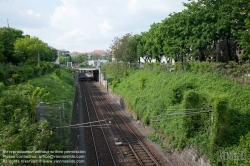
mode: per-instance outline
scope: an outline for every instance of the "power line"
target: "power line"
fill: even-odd
[[[156,116],[149,116],[152,118],[157,120],[151,120],[154,121],[158,121],[171,119],[182,118],[184,116],[192,116],[203,113],[209,113],[213,111],[211,110],[206,110],[207,111],[192,112],[191,111],[187,112],[181,112],[170,114],[164,114]],[[188,109],[191,110],[203,110],[205,109]]]
[[[93,124],[91,123],[96,123],[104,121],[111,120],[112,118],[108,119],[106,119],[98,121],[94,121],[90,122],[77,124],[73,125],[64,126],[58,127],[53,127],[56,128],[66,128],[70,127],[71,128],[86,127],[91,127],[89,126],[82,126],[84,125]],[[97,126],[95,127],[99,126],[102,126],[109,125],[111,124],[105,124],[103,125],[90,125],[93,126]]]
[[[180,114],[180,116],[173,117],[169,117],[169,118],[165,116],[161,117],[161,119],[153,120],[151,121],[158,121],[165,120],[169,120],[183,117],[184,115],[187,116],[193,116],[198,114],[199,113],[194,113],[196,114],[192,113],[190,114]],[[202,112],[205,113],[210,113],[208,111],[206,112]],[[182,116],[181,117],[181,115],[182,115]]]
[[[77,128],[86,127],[84,128],[88,127],[92,127],[105,128],[110,126],[112,124],[105,124],[101,125],[95,125],[87,126],[83,126],[71,127],[72,128]]]
[[[208,110],[206,111],[194,112],[188,111],[190,112],[181,112],[169,114],[165,114],[154,116],[149,116],[153,118],[155,117],[155,118],[163,116],[169,116],[180,115],[195,114],[205,113],[212,112],[212,110]],[[202,109],[191,109],[194,110],[204,110]]]

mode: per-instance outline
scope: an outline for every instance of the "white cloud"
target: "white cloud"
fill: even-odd
[[[136,0],[130,0],[128,4],[128,9],[133,13],[135,13],[137,9],[138,5],[138,1]]]
[[[72,41],[73,38],[78,41],[85,42],[89,45],[92,43],[97,43],[102,40],[106,39],[107,47],[105,48],[99,48],[96,45],[96,49],[104,49],[108,48],[112,41],[113,37],[120,37],[129,32],[133,32],[133,34],[148,30],[151,24],[155,22],[159,22],[169,15],[168,14],[172,12],[168,6],[172,5],[174,2],[171,0],[131,0],[127,1],[119,0],[101,0],[103,1],[95,0],[90,1],[86,0],[61,0],[62,4],[56,8],[54,12],[50,17],[50,24],[55,28],[60,30],[68,32],[58,37],[57,42],[65,42]],[[73,33],[72,29],[76,27],[80,28],[85,34],[84,38],[80,37],[82,35],[78,35],[69,38]],[[175,4],[176,3],[182,4],[178,1],[182,0],[176,0]],[[90,50],[83,50],[86,51],[92,51]]]
[[[32,10],[28,10],[27,13],[29,16],[38,17],[42,16],[41,15],[40,13],[36,13]]]
[[[56,48],[63,49],[67,49],[70,51],[91,51],[94,49],[108,49],[114,37],[121,37],[127,33],[133,32],[133,34],[139,33],[143,31],[147,31],[154,22],[159,22],[168,16],[172,12],[176,12],[180,11],[184,8],[181,2],[184,0],[126,0],[128,1],[120,0],[59,0],[55,1],[47,0],[36,0],[35,2],[28,0],[0,0],[0,15],[4,17],[0,17],[0,26],[6,26],[6,20],[9,19],[11,26],[23,30],[32,36],[36,36],[40,38],[45,42]]]
[[[57,38],[57,40],[55,40],[59,43],[70,42],[78,42],[83,40],[85,36],[84,30],[83,30],[78,27],[76,27],[76,28],[67,32],[62,36]]]
[[[71,24],[79,21],[79,17],[81,14],[77,9],[75,6],[69,6],[66,4],[62,5],[64,6],[57,7],[55,11],[51,17],[50,16],[51,21],[51,25],[54,27],[59,28],[68,28],[73,25]]]
[[[174,2],[171,0],[146,0],[148,1],[142,0],[130,0],[128,4],[128,9],[133,13],[145,12],[146,11],[150,13],[151,12],[164,13],[168,13],[176,11],[176,8],[178,11],[178,8],[183,8],[182,5],[181,0],[175,0],[175,2]]]
[[[107,7],[101,6],[102,7],[98,7],[97,10],[100,15],[103,15],[108,12]]]
[[[105,36],[109,35],[107,33],[113,29],[111,25],[110,25],[106,19],[104,21],[98,24],[99,29],[101,30],[101,34],[103,34]]]

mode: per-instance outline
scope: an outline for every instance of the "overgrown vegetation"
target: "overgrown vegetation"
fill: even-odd
[[[73,73],[72,69],[65,69],[59,70],[61,74],[57,75],[55,72],[36,78],[30,80],[21,84],[6,86],[2,83],[0,83],[0,131],[0,149],[12,151],[25,151],[27,150],[32,151],[45,150],[43,151],[56,150],[66,150],[68,145],[68,140],[69,136],[65,138],[62,143],[59,133],[57,131],[53,131],[53,135],[50,135],[51,125],[51,121],[49,122],[45,120],[39,122],[37,118],[36,111],[36,106],[42,101],[46,103],[50,103],[52,101],[69,100],[73,100],[74,94]],[[65,115],[69,122],[71,114],[71,106],[65,106]],[[1,163],[4,160],[0,160]],[[55,127],[60,127],[58,126],[52,126]]]
[[[60,69],[60,66],[54,63],[57,56],[57,50],[47,45],[37,37],[31,37],[28,35],[23,35],[23,31],[4,27],[0,29],[0,44],[0,150],[0,165],[10,165],[7,163],[3,163],[3,150],[10,151],[33,151],[66,150],[68,145],[69,131],[64,130],[63,134],[59,133],[55,130],[52,131],[52,127],[60,127],[56,125],[59,120],[52,119],[45,113],[46,118],[40,122],[39,115],[36,111],[36,106],[42,101],[51,104],[52,101],[73,100],[74,94],[73,72],[71,68]],[[68,103],[64,105],[65,111],[65,120],[63,124],[69,124],[72,106]],[[57,117],[61,117],[59,114]]]
[[[231,78],[235,81],[240,84],[246,85],[250,85],[250,63],[249,61],[237,63],[235,61],[231,61],[227,63],[218,63],[200,62],[201,63],[193,62],[185,62],[187,63],[178,62],[174,64],[175,71],[188,71],[194,73],[214,73],[230,77]],[[164,66],[166,65],[161,65]]]
[[[145,68],[142,70],[127,70],[127,73],[112,81],[110,85],[115,93],[122,95],[128,108],[134,112],[144,125],[150,125],[156,132],[158,136],[148,136],[159,142],[158,137],[164,138],[168,142],[163,146],[180,150],[185,147],[194,146],[198,149],[200,154],[205,154],[212,165],[216,165],[220,163],[224,165],[249,165],[250,160],[249,156],[250,146],[249,133],[250,135],[250,128],[249,124],[250,114],[249,110],[250,106],[250,89],[248,85],[237,81],[232,77],[228,77],[228,75],[220,72],[216,69],[212,73],[210,68],[206,68],[211,64],[203,64],[192,62],[186,71],[182,70],[177,70],[174,72],[166,72],[165,67],[158,67],[160,64],[152,65],[152,68]],[[104,68],[108,75],[115,75],[115,63]],[[225,67],[227,72],[231,72],[229,67]],[[125,71],[120,68],[120,72]],[[202,65],[206,66],[203,69]]]

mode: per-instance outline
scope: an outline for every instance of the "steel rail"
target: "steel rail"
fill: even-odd
[[[93,142],[95,151],[96,158],[99,166],[99,162],[97,153],[96,144],[94,139],[93,128],[91,123],[90,123],[90,127],[91,133],[93,140],[92,138]],[[84,91],[80,92],[83,94],[85,100],[86,106],[87,109],[86,109],[88,116],[89,122],[91,121],[90,118],[89,110],[88,105],[87,99],[86,95]],[[84,88],[83,84],[84,83],[81,84]]]
[[[112,153],[106,137],[103,130],[103,127],[101,127],[101,130],[107,146],[111,157],[114,164],[116,166],[116,161],[115,163],[114,157]],[[99,122],[99,125],[103,126],[102,125],[100,122],[99,115],[98,117],[97,111],[95,107],[95,105],[92,98],[90,94],[90,91],[88,89],[90,88],[86,88],[92,104],[97,118]],[[86,82],[86,84],[90,84],[88,83],[90,82]],[[91,87],[89,85],[87,86]],[[99,164],[99,161],[98,162]]]
[[[119,116],[120,120],[122,120],[126,126],[131,132],[131,134],[135,137],[137,142],[138,142],[138,146],[139,144],[142,148],[150,158],[156,165],[160,166],[160,164],[155,158],[152,154],[145,146],[143,143],[137,136],[131,128],[118,112],[117,107],[114,107],[112,103],[111,104],[110,100],[106,99],[106,102],[110,104],[108,105],[113,108],[114,112]],[[131,148],[131,149],[133,152],[135,156],[138,160],[138,163],[139,161],[140,165],[143,165],[143,163],[139,156],[138,155],[137,153],[136,155],[136,150],[135,150],[125,134],[124,133],[120,127],[117,123],[115,119],[112,115],[109,110],[105,105],[103,101],[105,100],[102,100],[102,102],[105,107],[107,111],[110,115],[118,128],[124,137],[124,138]]]
[[[127,166],[128,165],[129,165],[128,161],[127,160],[124,156],[124,155],[119,147],[118,145],[118,147],[120,152]],[[102,99],[101,99],[99,94],[97,93],[99,92],[95,92],[95,93],[98,97],[100,102],[101,101],[102,102],[102,106],[105,107],[106,111],[107,109]],[[113,133],[110,128],[111,127],[113,128],[112,124],[110,127],[109,125],[109,130],[112,136],[114,141],[115,141],[115,137],[114,139]],[[105,118],[108,119],[112,120],[113,118],[108,117],[104,117],[104,114],[102,110],[101,113],[102,111],[102,116],[105,120]],[[131,148],[130,146],[131,152],[132,150],[136,158],[138,159],[138,158],[137,154],[133,151],[132,146]],[[118,130],[114,130],[116,133],[116,135],[119,135],[117,131]],[[110,112],[108,111],[107,112],[110,116]],[[118,128],[120,127],[116,124]],[[126,139],[124,135],[123,135],[125,139]],[[140,165],[142,165],[141,162]],[[93,93],[93,90],[92,91]]]
[[[107,111],[114,121],[117,127],[116,132],[117,133],[118,133],[117,130],[118,129],[127,143],[128,143],[130,149],[136,158],[139,164],[139,165],[143,166],[143,164],[141,160],[137,154],[134,150],[132,146],[127,138],[124,133],[121,129],[117,123],[113,118],[114,118],[110,112],[105,105],[103,101],[103,100],[100,99],[100,96],[99,98],[103,104],[103,105]]]

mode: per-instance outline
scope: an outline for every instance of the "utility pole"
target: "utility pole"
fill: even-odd
[[[40,53],[38,51],[38,67],[40,67]]]
[[[9,29],[9,22],[7,18],[7,23]]]

